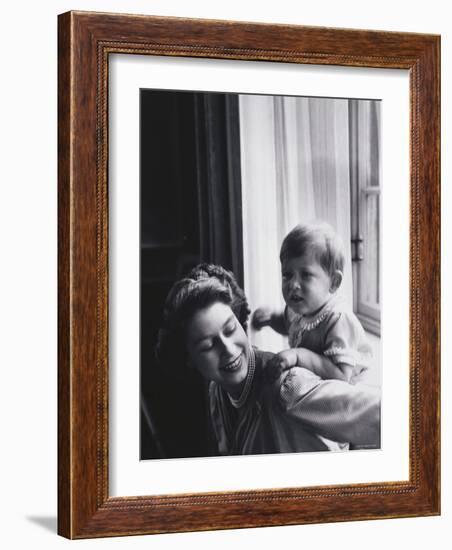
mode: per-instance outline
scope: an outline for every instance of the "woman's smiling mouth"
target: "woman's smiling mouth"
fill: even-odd
[[[221,368],[222,371],[224,371],[228,373],[234,372],[240,368],[241,364],[241,360],[242,354],[239,354],[234,360],[228,363]]]

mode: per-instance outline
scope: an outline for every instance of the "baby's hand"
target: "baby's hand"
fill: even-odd
[[[266,367],[265,372],[266,381],[270,383],[274,382],[284,371],[289,369],[297,365],[297,357],[295,352],[291,349],[282,351],[275,355],[268,363]]]
[[[251,322],[252,326],[255,330],[260,330],[266,326],[270,326],[273,312],[270,308],[266,307],[262,307],[255,310],[252,316]]]

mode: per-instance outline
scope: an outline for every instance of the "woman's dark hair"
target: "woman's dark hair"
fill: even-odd
[[[159,363],[163,365],[171,365],[178,369],[186,360],[185,331],[187,324],[196,311],[207,307],[216,302],[221,302],[229,306],[246,332],[250,311],[245,294],[238,284],[233,274],[220,266],[209,264],[200,264],[191,270],[186,277],[176,282],[171,289],[166,299],[163,314],[163,322],[158,335],[158,339],[155,351]]]

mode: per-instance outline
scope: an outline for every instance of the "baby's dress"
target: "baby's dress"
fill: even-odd
[[[306,348],[320,355],[327,356],[335,365],[344,364],[354,367],[354,377],[369,369],[371,365],[372,349],[367,340],[364,329],[354,313],[347,308],[343,299],[340,295],[333,295],[323,307],[313,315],[308,316],[297,314],[287,307],[285,311],[285,319],[288,332],[289,344],[291,348]]]

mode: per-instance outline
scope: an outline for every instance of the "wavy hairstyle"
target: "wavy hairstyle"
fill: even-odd
[[[191,270],[186,277],[176,282],[171,289],[166,299],[163,314],[163,321],[158,335],[158,339],[155,351],[157,359],[161,365],[170,365],[177,369],[186,364],[186,353],[185,332],[188,323],[196,311],[207,307],[216,302],[221,302],[229,306],[246,332],[250,309],[244,292],[238,284],[233,274],[220,266],[211,264],[200,264]]]

